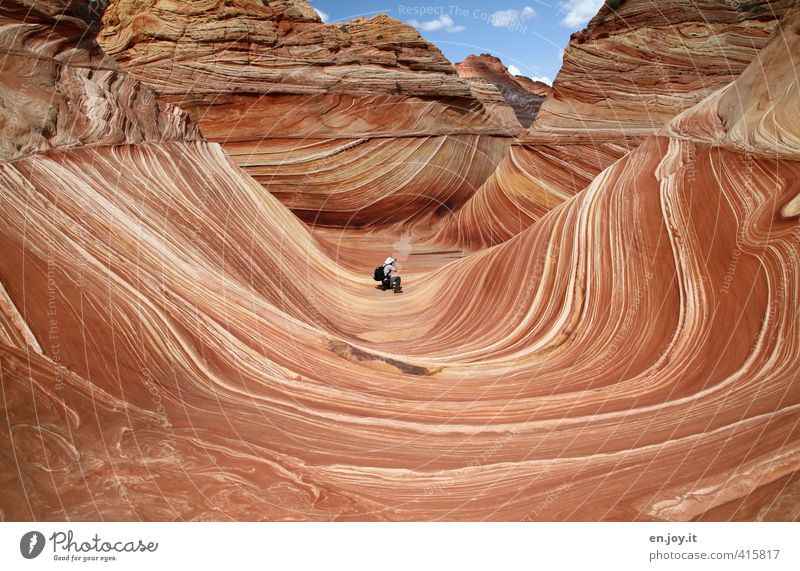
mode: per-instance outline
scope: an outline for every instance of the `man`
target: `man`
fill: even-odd
[[[394,293],[402,293],[401,282],[401,277],[396,275],[391,275],[396,269],[396,259],[392,257],[388,257],[384,263],[383,269],[385,278],[383,284],[384,290],[394,288]]]

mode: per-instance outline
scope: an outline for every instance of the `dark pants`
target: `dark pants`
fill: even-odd
[[[391,276],[384,280],[383,283],[384,290],[394,288],[395,291],[399,291],[401,288],[401,276]]]

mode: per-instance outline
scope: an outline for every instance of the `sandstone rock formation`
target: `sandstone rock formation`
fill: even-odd
[[[339,226],[375,225],[403,221],[409,212],[445,213],[471,196],[497,164],[518,128],[509,115],[492,103],[487,108],[436,47],[422,38],[414,28],[385,15],[326,26],[305,0],[178,1],[167,3],[151,0],[117,0],[105,12],[99,42],[126,69],[158,92],[160,99],[180,106],[191,115],[207,139],[221,142],[235,160],[309,222]],[[297,184],[297,165],[302,165],[302,180],[311,190],[300,195],[284,190]],[[383,157],[366,168],[363,157]],[[385,212],[376,218],[375,209]]]
[[[96,31],[98,15],[83,2],[71,2],[64,6],[56,2],[38,2],[34,10],[23,1],[7,1],[0,13],[0,47],[5,55],[0,62],[0,160],[9,160],[39,151],[96,144],[114,144],[147,142],[198,137],[197,133],[185,113],[171,105],[156,100],[155,94],[122,71],[87,35]]]
[[[527,136],[520,138],[494,176],[476,194],[472,205],[468,205],[439,232],[440,239],[468,247],[478,247],[502,242],[528,226],[547,210],[584,188],[589,180],[667,124],[671,119],[730,83],[750,64],[775,31],[779,20],[795,2],[791,0],[756,1],[734,0],[730,2],[678,0],[660,3],[655,11],[651,2],[635,0],[607,2],[584,30],[573,35],[565,51],[563,65]]]
[[[474,55],[469,56],[462,62],[456,64],[459,76],[472,82],[488,84],[495,86],[505,100],[513,109],[520,124],[526,129],[530,127],[545,97],[550,93],[551,89],[547,84],[519,75],[513,76],[499,59],[486,52],[478,56]]]
[[[5,520],[622,520],[679,521],[696,519],[795,520],[800,516],[800,332],[797,328],[800,230],[797,219],[780,213],[796,200],[800,168],[799,59],[800,13],[794,12],[776,29],[769,44],[736,80],[684,112],[503,244],[457,259],[452,251],[425,251],[424,269],[411,232],[403,296],[379,292],[366,274],[382,249],[374,233],[339,232],[339,243],[320,238],[227,156],[222,146],[183,134],[161,141],[93,139],[53,149],[24,142],[52,140],[50,133],[23,130],[0,165],[0,374],[4,420],[0,424],[0,517]],[[44,29],[91,25],[90,15],[56,19],[67,3],[21,1],[0,5],[6,25],[31,25],[28,45],[46,45]],[[160,120],[149,100],[129,98],[130,82],[108,83],[101,73],[86,75],[85,92],[104,88],[106,101],[138,101],[148,122]],[[65,37],[58,51],[88,58],[94,43]],[[51,68],[36,68],[53,93],[62,94],[69,86],[51,81]],[[508,278],[519,265],[527,269],[526,281],[511,285]]]
[[[652,134],[674,117],[726,85],[746,68],[773,34],[780,19],[796,1],[792,0],[734,0],[723,2],[715,0],[672,0],[661,4],[656,12],[649,3],[633,0],[617,0],[606,3],[583,31],[574,34],[564,54],[563,65],[553,85],[553,93],[538,115],[534,129],[562,133],[623,134],[630,136]]]
[[[524,130],[515,112],[501,92],[495,85],[481,80],[464,78],[469,85],[471,93],[480,101],[496,122],[517,135],[521,135]]]

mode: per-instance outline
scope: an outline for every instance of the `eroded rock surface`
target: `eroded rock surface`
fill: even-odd
[[[326,26],[306,1],[219,0],[160,2],[153,0],[118,0],[107,9],[98,41],[122,66],[158,92],[161,100],[179,105],[189,113],[209,140],[221,142],[234,159],[308,222],[339,227],[407,222],[410,211],[436,217],[461,205],[487,179],[519,129],[509,114],[489,102],[486,106],[440,51],[410,26],[385,15]],[[302,165],[302,177],[310,191],[300,194],[283,190],[297,182],[297,165]],[[412,198],[425,188],[425,199]],[[376,207],[385,213],[376,218]]]
[[[0,167],[0,378],[4,421],[0,425],[0,519],[7,520],[721,520],[796,520],[800,515],[800,383],[798,220],[781,212],[796,201],[800,168],[799,73],[800,14],[788,14],[767,45],[733,82],[677,116],[586,184],[498,246],[469,254],[457,250],[419,251],[417,225],[390,247],[404,250],[404,295],[378,291],[366,270],[381,261],[378,233],[331,231],[323,240],[229,158],[221,145],[176,132],[169,140],[92,138],[57,147],[27,143],[53,139],[32,125],[18,134]],[[158,132],[152,100],[127,96],[138,83],[107,83],[103,73],[90,74],[81,93],[104,89],[110,105],[129,101],[125,122],[141,113],[142,128]],[[63,2],[1,4],[3,21],[59,28]],[[52,58],[72,50],[78,62],[97,57],[93,43],[64,35]],[[60,97],[70,88],[38,68],[43,84]],[[112,112],[97,117],[101,135],[124,118]],[[508,186],[521,174],[509,171],[496,175]],[[74,26],[86,30],[92,16],[78,14]],[[361,164],[386,159],[376,152]]]
[[[565,51],[563,65],[528,134],[519,139],[504,162],[464,209],[439,232],[440,239],[473,248],[500,243],[525,228],[555,205],[584,188],[599,173],[639,145],[648,136],[660,131],[670,120],[731,83],[750,64],[775,33],[780,20],[794,4],[794,0],[752,1],[747,0],[717,1],[672,0],[659,3],[657,11],[649,1],[635,0],[607,2],[582,32],[574,33]]]
[[[485,53],[480,55],[470,55],[462,62],[456,64],[459,76],[478,84],[482,83],[492,85],[497,88],[504,100],[512,107],[518,121],[525,129],[530,127],[544,99],[551,92],[551,87],[544,83],[519,75],[513,76],[498,58]]]

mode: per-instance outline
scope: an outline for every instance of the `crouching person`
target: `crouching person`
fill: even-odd
[[[383,264],[375,269],[374,278],[377,281],[382,281],[382,290],[393,289],[395,293],[402,293],[401,281],[401,277],[395,274],[397,267],[396,259],[389,256]]]

